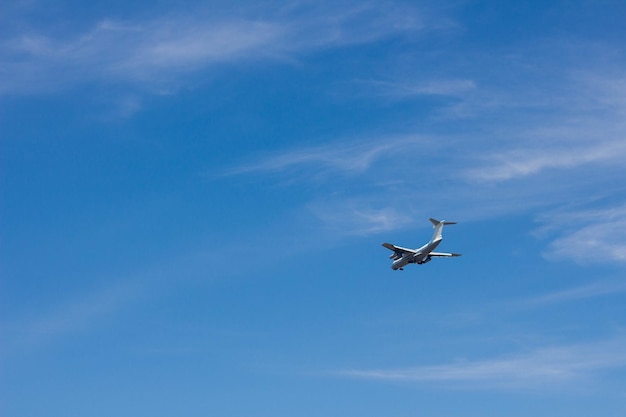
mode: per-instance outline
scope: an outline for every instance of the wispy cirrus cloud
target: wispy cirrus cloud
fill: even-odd
[[[536,92],[514,105],[522,108],[541,109],[547,115],[521,126],[516,130],[498,127],[500,146],[476,156],[477,166],[466,168],[464,174],[472,182],[495,183],[535,176],[551,170],[572,171],[585,166],[612,167],[619,166],[626,156],[626,123],[623,116],[626,112],[626,102],[623,98],[626,94],[626,78],[623,73],[618,74],[597,72],[580,74],[576,71],[551,94],[535,97]]]
[[[135,301],[141,296],[140,286],[136,282],[118,284],[62,303],[55,308],[37,316],[26,317],[21,319],[2,323],[6,333],[11,334],[11,346],[19,349],[34,347],[58,338],[81,331],[91,326],[96,322],[116,312]]]
[[[574,232],[558,238],[550,244],[545,256],[549,258],[568,258],[580,263],[601,262],[607,261],[626,262],[626,218],[618,221],[589,224]]]
[[[517,304],[525,306],[536,306],[552,304],[573,301],[595,297],[606,296],[614,294],[618,294],[626,292],[626,280],[607,281],[597,282],[591,284],[568,289],[547,294],[524,300]]]
[[[262,55],[265,46],[272,43],[280,36],[282,29],[276,24],[243,20],[220,22],[204,22],[192,19],[158,20],[139,23],[121,23],[104,20],[88,32],[65,40],[36,34],[23,34],[4,42],[2,46],[5,63],[2,69],[4,81],[1,93],[34,93],[58,89],[84,82],[105,81],[159,82],[167,80],[174,75],[221,63]]]
[[[309,201],[303,208],[335,236],[365,236],[406,227],[413,222],[414,210],[395,205],[397,198],[379,198],[381,189],[384,194],[397,192],[401,200],[403,192],[397,190],[415,181],[417,161],[425,160],[419,169],[424,170],[433,163],[423,149],[434,152],[445,145],[434,142],[427,136],[383,136],[371,138],[349,138],[318,146],[298,148],[261,156],[255,161],[238,165],[224,172],[221,177],[252,175],[278,176],[289,184],[294,181],[303,180],[326,184],[337,184],[337,193]],[[362,193],[354,192],[357,188],[368,192]],[[431,174],[439,171],[433,167]],[[378,190],[372,194],[372,189]]]
[[[432,212],[444,209],[456,218],[475,220],[563,207],[574,201],[591,200],[611,194],[622,195],[624,174],[622,161],[626,159],[626,132],[623,70],[608,68],[592,68],[579,61],[565,71],[553,57],[571,54],[554,49],[539,56],[528,50],[520,51],[513,65],[506,59],[491,58],[494,66],[487,74],[473,73],[474,77],[460,76],[449,68],[438,78],[428,71],[421,73],[406,63],[401,69],[393,68],[375,81],[360,81],[366,88],[354,95],[360,98],[367,94],[407,100],[411,97],[441,95],[454,98],[418,104],[416,120],[406,122],[395,136],[363,139],[339,138],[324,146],[304,146],[261,155],[226,171],[226,175],[268,175],[288,182],[326,180],[325,184],[340,192],[333,202],[326,198],[307,203],[317,218],[332,226],[337,218],[350,218],[354,213],[350,202],[359,201],[368,214],[392,207],[399,213]],[[613,233],[605,242],[592,239],[593,235],[606,234],[609,230],[595,221],[569,225],[550,236],[550,247],[546,254],[553,258],[580,256],[581,250],[602,251],[590,258],[619,261],[623,255],[623,233]],[[452,127],[449,117],[465,120],[461,131],[450,130],[441,124],[441,108],[448,112],[445,122]],[[584,56],[601,58],[603,53],[592,47],[585,49]],[[612,224],[613,230],[622,230],[621,221],[617,218]],[[472,111],[454,113],[457,104]]]
[[[4,63],[0,70],[3,81],[0,88],[0,94],[15,94],[49,92],[88,82],[129,82],[160,86],[174,83],[184,75],[211,68],[219,64],[249,62],[256,60],[289,60],[301,54],[323,49],[373,42],[389,36],[420,30],[424,27],[417,11],[390,4],[384,7],[369,3],[346,2],[340,6],[304,4],[287,7],[269,4],[263,13],[253,6],[230,14],[217,16],[199,7],[195,14],[166,16],[140,20],[124,20],[102,19],[86,32],[67,35],[52,35],[32,30],[7,36],[0,46]]]
[[[454,389],[485,389],[530,390],[555,388],[572,383],[580,384],[594,381],[601,373],[613,371],[622,371],[626,364],[626,350],[623,349],[625,341],[623,337],[587,344],[541,348],[524,353],[480,360],[458,361],[446,364],[390,369],[376,369],[366,370],[352,369],[333,372],[338,376],[352,378],[383,381],[393,381],[417,384],[421,383],[436,384],[440,387]]]
[[[459,96],[463,97],[477,89],[476,81],[465,79],[441,79],[421,80],[376,80],[358,81],[356,84],[366,89],[366,94],[378,97],[382,97],[397,100],[406,99],[419,96]]]
[[[537,147],[533,149],[516,149],[495,154],[490,157],[491,161],[483,167],[469,169],[467,174],[472,180],[489,182],[502,181],[533,175],[549,169],[570,169],[587,164],[601,163],[620,164],[626,155],[626,143],[622,140],[615,140],[602,143],[582,144],[575,143],[571,144],[562,144],[562,147],[551,146]]]
[[[353,201],[341,201],[333,204],[317,202],[309,206],[309,210],[328,228],[333,230],[334,234],[338,234],[364,236],[394,230],[400,227],[408,227],[413,221],[409,213],[401,212],[392,207],[375,208],[361,202]]]
[[[4,335],[8,336],[5,350],[18,351],[27,348],[39,348],[55,341],[73,338],[85,333],[102,331],[102,325],[108,321],[117,320],[147,300],[153,300],[167,295],[171,284],[180,284],[181,280],[189,282],[199,278],[204,284],[215,276],[207,277],[207,265],[218,267],[216,260],[223,258],[225,253],[232,253],[233,248],[241,248],[241,241],[226,244],[230,247],[224,250],[225,244],[218,248],[211,242],[207,248],[203,247],[195,251],[151,265],[123,277],[109,276],[91,279],[102,283],[94,286],[88,291],[76,291],[73,285],[71,289],[61,289],[61,293],[70,295],[50,298],[51,305],[39,305],[16,317],[2,317],[0,324]]]
[[[544,253],[545,257],[551,259],[570,259],[578,263],[609,262],[626,262],[626,206],[621,205],[600,209],[553,212],[539,219],[546,225],[536,231],[540,236],[544,235],[557,234]]]
[[[270,155],[248,164],[243,164],[229,170],[223,175],[233,175],[257,173],[269,173],[278,172],[290,169],[298,169],[302,170],[313,169],[318,172],[323,171],[360,174],[365,172],[377,161],[399,153],[403,153],[412,148],[429,143],[428,138],[417,136],[401,136],[397,137],[383,137],[372,139],[348,140],[320,146],[289,150]]]

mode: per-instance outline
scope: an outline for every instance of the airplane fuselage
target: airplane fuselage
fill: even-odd
[[[429,262],[432,258],[447,257],[457,257],[462,255],[455,253],[434,252],[442,240],[442,230],[444,225],[457,224],[453,222],[440,221],[430,217],[430,221],[435,229],[430,241],[421,247],[416,249],[412,249],[395,245],[387,242],[382,244],[382,246],[394,252],[389,257],[392,261],[391,269],[396,270],[402,270],[407,264],[423,264]]]
[[[391,266],[392,269],[395,270],[401,269],[405,266],[411,263],[424,263],[430,261],[429,255],[440,243],[443,240],[440,236],[421,247],[416,249],[416,253],[409,253],[405,254],[401,257],[393,262]]]

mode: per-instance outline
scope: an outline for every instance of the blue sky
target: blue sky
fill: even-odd
[[[1,412],[8,416],[461,416],[623,416],[626,409],[626,103],[625,4],[617,1],[523,2],[471,1],[429,2],[171,2],[93,2],[28,0],[2,4],[0,87],[1,113]],[[431,236],[430,216],[459,222],[445,229],[441,250],[465,254],[393,272],[383,242],[418,247]]]

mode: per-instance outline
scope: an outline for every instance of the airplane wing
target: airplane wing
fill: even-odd
[[[461,254],[455,253],[449,253],[435,252],[431,252],[430,251],[429,256],[436,257],[456,257],[461,256]]]
[[[388,243],[383,243],[382,246],[386,248],[395,252],[400,252],[404,254],[409,253],[414,254],[418,252],[415,250],[401,247]]]

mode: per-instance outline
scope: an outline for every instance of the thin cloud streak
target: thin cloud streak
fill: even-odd
[[[327,14],[315,9],[297,8],[259,16],[254,9],[226,18],[209,16],[203,11],[184,17],[165,17],[143,21],[124,21],[102,20],[87,32],[64,38],[37,33],[22,33],[8,37],[0,45],[4,63],[0,70],[3,79],[0,94],[32,94],[54,91],[87,82],[126,82],[153,85],[169,84],[195,71],[206,70],[218,64],[248,62],[261,59],[282,60],[324,48],[334,48],[372,42],[389,36],[422,30],[417,11],[395,7],[376,7],[372,4],[346,3],[344,8],[322,8]]]
[[[626,262],[626,206],[622,205],[601,210],[583,210],[567,213],[558,213],[542,220],[548,224],[537,232],[543,234],[558,231],[561,236],[555,238],[549,246],[543,256],[549,259],[570,259],[580,264],[611,261],[615,262]]]
[[[356,83],[367,90],[371,91],[371,95],[378,97],[383,97],[398,100],[421,96],[440,96],[463,97],[477,88],[476,84],[473,80],[455,79],[440,79],[442,80],[419,81],[407,80],[409,81],[390,81],[382,80],[360,81]]]
[[[134,25],[103,21],[90,31],[73,39],[62,40],[36,35],[25,35],[7,41],[2,45],[3,55],[8,56],[2,71],[5,82],[0,93],[35,93],[63,88],[81,82],[105,81],[158,82],[166,80],[178,73],[186,73],[198,68],[231,61],[258,57],[266,47],[280,37],[280,28],[275,25],[260,22],[246,21],[208,23],[199,21],[174,20],[170,21],[155,21]]]
[[[495,162],[490,166],[470,170],[466,172],[473,181],[498,182],[533,175],[548,169],[571,169],[585,164],[600,163],[620,163],[626,155],[626,143],[620,140],[584,147],[576,147],[572,149],[565,144],[563,148],[543,148],[532,150],[521,149],[494,155],[490,158]]]
[[[556,292],[536,297],[521,301],[519,304],[525,306],[530,306],[547,305],[596,297],[622,293],[626,291],[626,281],[604,281]]]
[[[427,139],[417,136],[406,136],[408,137],[380,138],[373,140],[353,141],[308,148],[293,150],[266,157],[258,162],[237,167],[228,171],[223,175],[228,176],[264,172],[269,173],[283,171],[289,169],[304,169],[308,168],[353,174],[361,174],[368,170],[376,161],[400,152],[405,152],[407,148],[415,147],[426,143]]]
[[[12,344],[19,349],[26,347],[35,347],[54,339],[78,332],[92,325],[97,321],[118,311],[125,306],[137,300],[140,295],[140,285],[136,282],[119,284],[94,293],[88,294],[60,305],[55,309],[39,316],[3,323],[4,330],[12,334]]]
[[[336,204],[327,204],[316,203],[311,205],[309,209],[325,226],[327,229],[332,230],[335,235],[343,235],[366,236],[383,232],[394,230],[400,227],[406,227],[414,222],[408,213],[402,213],[392,207],[378,208],[373,208],[364,202],[348,201],[342,201]]]
[[[346,370],[335,372],[335,375],[352,378],[385,381],[438,384],[446,388],[473,389],[524,389],[528,390],[550,388],[569,383],[580,383],[592,381],[594,377],[603,372],[620,370],[626,366],[626,351],[624,347],[626,340],[622,337],[591,344],[538,349],[528,353],[484,360],[458,362],[441,365],[393,369],[355,370]]]
[[[471,181],[481,183],[499,183],[538,175],[550,170],[570,171],[589,165],[604,167],[620,166],[626,155],[626,143],[623,138],[626,133],[626,124],[623,116],[626,112],[626,102],[623,98],[624,87],[626,83],[624,75],[600,72],[580,74],[573,70],[573,76],[558,87],[553,86],[554,93],[536,97],[524,104],[524,108],[543,109],[550,116],[544,120],[540,119],[522,127],[516,131],[508,128],[500,133],[502,146],[496,151],[490,151],[476,158],[479,166],[464,170],[464,175]],[[554,95],[560,97],[553,102],[543,102]],[[605,78],[607,82],[598,82],[599,78]]]
[[[579,263],[588,263],[609,261],[626,262],[626,220],[594,224],[586,226],[575,232],[559,238],[552,242],[544,256],[548,258],[559,258],[571,259]]]

